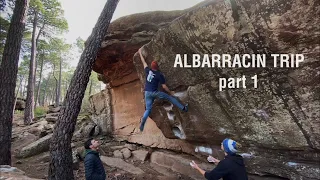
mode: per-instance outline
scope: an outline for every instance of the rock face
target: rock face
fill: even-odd
[[[100,129],[101,130],[101,134],[105,135],[113,133],[112,132],[112,126],[111,107],[110,102],[111,104],[111,96],[109,95],[109,91],[105,90],[94,96],[91,96],[89,99],[92,111],[91,110],[92,115],[91,118]]]
[[[102,44],[101,50],[98,53],[96,62],[93,67],[93,70],[103,75],[102,80],[107,83],[109,83],[113,86],[118,86],[126,82],[130,82],[136,79],[135,70],[134,66],[132,62],[132,55],[143,45],[149,42],[155,34],[159,28],[164,27],[174,19],[183,14],[183,11],[161,12],[157,12],[143,13],[121,18],[115,21],[110,25],[108,30],[109,32]]]
[[[246,160],[248,171],[256,174],[265,175],[271,174],[292,179],[320,179],[317,175],[320,171],[318,164],[320,155],[320,74],[319,47],[320,29],[320,2],[316,0],[283,0],[275,1],[263,0],[259,1],[251,0],[210,0],[186,11],[181,11],[175,18],[163,20],[165,26],[161,26],[158,20],[153,30],[149,25],[152,20],[145,22],[144,14],[128,16],[113,23],[99,53],[94,70],[102,74],[101,79],[110,84],[109,95],[111,103],[103,107],[111,109],[113,135],[149,146],[178,150],[193,154],[202,153],[221,155],[219,148],[221,141],[228,136],[243,144],[241,151],[250,154]],[[143,135],[131,135],[137,126],[144,110],[143,97],[144,71],[139,58],[135,53],[139,47],[148,42],[144,49],[148,63],[155,59],[166,77],[168,87],[176,92],[179,99],[190,103],[190,112],[180,113],[177,108],[163,101],[156,101]],[[188,64],[191,64],[192,54],[267,54],[267,68],[174,68],[176,54],[187,54]],[[273,54],[304,54],[305,59],[299,68],[273,68],[273,60],[268,55]],[[239,77],[243,75],[247,76],[247,88],[219,90],[219,77]],[[258,75],[258,87],[254,88],[250,77]],[[138,28],[131,28],[130,20],[136,25],[146,23]],[[140,36],[144,32],[145,40]]]
[[[203,176],[195,171],[189,164],[192,160],[182,155],[171,154],[160,152],[153,152],[151,155],[151,162],[158,165],[172,170],[188,176],[195,180],[199,179],[203,179]],[[213,166],[208,164],[209,163],[199,163],[199,167],[207,171],[213,170]]]
[[[40,153],[48,151],[49,149],[50,140],[52,136],[52,134],[50,134],[46,136],[41,138],[25,147],[22,148],[18,156],[20,158],[26,158],[35,155],[40,154]]]
[[[20,111],[25,109],[25,99],[19,98],[17,98],[16,105],[15,106],[15,110],[20,110]]]
[[[132,154],[130,150],[127,148],[125,148],[121,150],[121,152],[123,155],[124,159],[126,159],[130,158]]]
[[[145,172],[139,168],[134,166],[134,165],[127,163],[121,159],[119,158],[114,158],[105,156],[101,156],[101,161],[105,164],[109,166],[118,168],[131,173],[134,174],[142,174]]]
[[[26,176],[25,177],[25,172],[22,171],[22,170],[15,168],[17,167],[13,167],[6,165],[0,165],[0,179],[10,179],[14,180],[15,179],[32,180],[38,180],[40,179],[30,178]]]
[[[134,157],[141,161],[145,161],[146,160],[148,155],[148,151],[144,150],[137,150],[132,152],[133,156]]]
[[[100,127],[88,116],[82,118],[81,117],[77,120],[77,124],[73,139],[90,138],[88,137],[97,136],[100,132]]]
[[[137,143],[152,147],[170,149],[192,153],[193,151],[193,146],[179,139],[169,139],[164,136],[161,131],[151,119],[148,119],[144,133],[140,134],[134,134],[134,132],[139,126],[140,119],[144,111],[144,103],[141,91],[141,84],[137,79],[135,81],[105,90],[95,95],[91,96],[91,100],[90,100],[93,113],[91,117],[96,124],[100,124],[101,129],[107,134],[112,134],[121,140],[126,140],[133,143]]]

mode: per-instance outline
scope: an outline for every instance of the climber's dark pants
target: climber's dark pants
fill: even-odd
[[[144,127],[145,124],[148,117],[151,112],[152,106],[153,103],[156,98],[162,99],[166,99],[167,100],[176,106],[181,110],[183,110],[184,106],[175,98],[174,97],[167,94],[163,92],[159,91],[149,92],[151,91],[145,91],[145,97],[146,107],[146,111],[145,111],[143,116],[142,119],[140,126],[140,131],[143,131]]]

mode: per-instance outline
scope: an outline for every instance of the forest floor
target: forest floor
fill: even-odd
[[[176,164],[172,165],[172,161],[165,159],[157,158],[164,163],[169,163],[169,165],[181,171],[174,171],[170,168],[163,167],[151,162],[150,156],[143,162],[132,155],[128,158],[116,158],[114,153],[117,148],[123,148],[127,145],[135,146],[133,152],[136,150],[147,152],[149,155],[155,153],[151,151],[161,152],[168,155],[169,159],[173,153],[175,158],[176,158],[182,162],[186,161],[185,156],[181,154],[159,149],[154,149],[135,144],[129,144],[126,142],[120,142],[108,137],[101,136],[96,138],[101,142],[100,152],[101,156],[107,157],[112,162],[104,163],[105,170],[107,174],[107,180],[194,180],[184,174],[193,174],[191,167],[180,166]],[[12,145],[12,167],[16,167],[25,173],[22,179],[20,175],[12,174],[8,175],[3,179],[18,180],[24,180],[47,179],[48,175],[49,162],[50,160],[49,152],[45,152],[26,158],[16,158],[17,155],[22,148],[39,139],[34,126],[25,126],[23,123],[23,114],[16,114],[13,122]],[[76,180],[85,180],[85,173],[83,161],[80,161],[77,170],[74,170],[74,175]],[[279,180],[279,178],[254,176],[250,175],[248,180]],[[79,142],[72,142],[76,149],[83,147],[83,138]],[[137,168],[143,172],[135,174],[134,169]],[[200,176],[198,179],[205,179]],[[210,170],[214,166],[209,166]],[[194,174],[199,173],[194,170]],[[187,172],[185,173],[178,173],[180,172]],[[127,170],[131,168],[131,171]]]
[[[32,132],[32,128],[28,128],[28,126],[23,125],[23,115],[19,114],[15,116],[13,127],[13,136],[19,136],[24,138],[13,138],[12,147],[12,167],[16,167],[21,170],[25,172],[25,175],[31,178],[40,179],[47,179],[48,174],[49,162],[50,161],[49,152],[45,152],[28,158],[16,158],[16,156],[21,149],[31,143],[37,140],[39,137],[29,132]],[[145,172],[143,174],[135,175],[117,168],[105,165],[104,166],[107,174],[108,180],[146,180],[150,179],[169,180],[177,179],[186,180],[191,180],[191,178],[172,171],[169,169],[162,168],[157,166],[153,164],[148,161],[141,161],[130,158],[124,161],[139,168]],[[119,142],[107,137],[100,137],[102,143],[101,149],[104,155],[112,158],[114,149],[111,148],[114,146],[120,146],[125,144],[125,142]],[[85,180],[85,176],[84,165],[83,161],[79,161],[79,169],[74,171],[74,175],[76,180]],[[84,142],[76,142],[75,144],[80,147]],[[138,149],[145,149],[142,146]],[[109,145],[103,145],[107,143]]]

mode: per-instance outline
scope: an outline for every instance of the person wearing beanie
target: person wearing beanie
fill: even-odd
[[[207,159],[208,161],[216,164],[217,166],[211,171],[207,172],[202,169],[193,161],[189,164],[193,167],[192,168],[196,169],[208,180],[218,180],[221,178],[224,180],[248,180],[248,178],[246,170],[242,156],[235,154],[237,153],[240,146],[237,142],[231,139],[225,138],[221,144],[221,149],[224,151],[225,157],[222,161],[219,160],[210,156]]]
[[[145,97],[146,109],[143,116],[141,120],[140,128],[139,128],[141,133],[144,129],[145,124],[148,117],[151,112],[152,107],[153,103],[156,98],[162,99],[166,99],[167,100],[176,106],[182,111],[187,112],[188,110],[188,104],[184,105],[182,104],[175,98],[172,96],[176,93],[175,92],[170,90],[165,83],[165,79],[163,75],[159,70],[159,67],[157,62],[156,61],[152,61],[151,66],[151,70],[148,66],[141,52],[141,51],[143,47],[141,47],[138,52],[139,52],[140,58],[143,64],[146,76],[145,90]],[[167,94],[158,90],[159,83],[160,85],[161,84],[162,88],[170,94],[170,95]]]

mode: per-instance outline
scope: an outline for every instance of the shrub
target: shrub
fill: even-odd
[[[34,115],[35,113],[35,117],[37,117],[45,115],[48,110],[48,108],[46,107],[38,106],[40,107],[36,107],[35,110]]]

